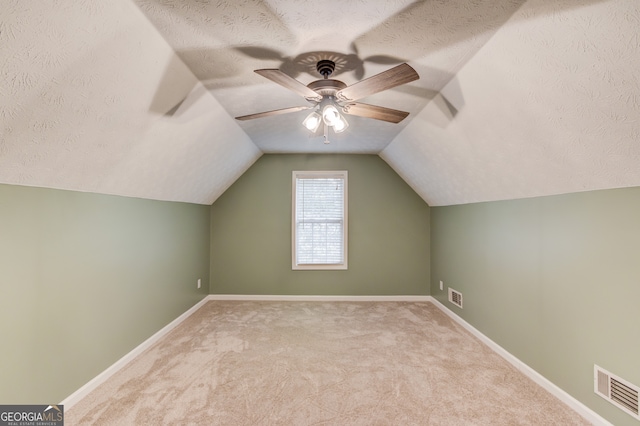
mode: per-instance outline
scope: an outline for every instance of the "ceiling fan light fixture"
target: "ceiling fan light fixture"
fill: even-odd
[[[322,117],[315,111],[313,111],[304,119],[302,123],[305,127],[306,128],[313,133],[315,133],[319,127],[322,121]]]

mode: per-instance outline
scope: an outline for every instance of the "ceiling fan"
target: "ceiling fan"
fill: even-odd
[[[328,138],[328,128],[330,127],[337,133],[344,131],[349,125],[340,113],[396,123],[401,121],[410,113],[389,108],[357,102],[358,99],[419,79],[419,75],[412,67],[405,63],[348,86],[341,81],[328,78],[335,71],[335,63],[330,60],[324,59],[317,62],[316,69],[323,79],[314,81],[306,85],[277,69],[263,69],[255,70],[256,73],[304,97],[312,105],[306,106],[297,106],[235,117],[239,120],[247,120],[295,112],[303,110],[314,109],[303,122],[304,126],[314,134],[323,123],[325,143],[329,143]]]

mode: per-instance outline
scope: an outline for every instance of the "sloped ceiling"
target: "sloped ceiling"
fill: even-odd
[[[379,153],[430,205],[438,206],[640,185],[640,6],[638,0],[564,0],[288,1],[116,0],[108,2],[72,0],[40,2],[4,1],[0,8],[0,182],[206,204],[210,204],[263,153]],[[340,135],[330,134],[330,145],[307,133],[300,124],[306,111],[240,122],[234,116],[306,104],[304,99],[252,72],[260,68],[278,68],[305,84],[320,78],[314,70],[317,59],[334,59],[338,66],[333,76],[349,85],[406,61],[417,70],[420,80],[362,99],[368,103],[409,111],[411,115],[399,125],[349,116],[350,128]]]

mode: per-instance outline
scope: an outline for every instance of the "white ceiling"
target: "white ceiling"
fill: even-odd
[[[263,153],[375,153],[393,167],[430,205],[438,206],[640,185],[640,3],[636,0],[428,0],[423,1],[193,0],[64,0],[33,3],[15,0],[0,5],[0,182],[206,204],[211,204]],[[350,128],[325,145],[321,137],[310,137],[300,124],[306,111],[241,122],[232,117],[268,110],[307,104],[304,99],[251,71],[261,68],[278,68],[306,84],[320,77],[313,71],[316,60],[331,58],[339,65],[333,77],[350,84],[406,61],[417,70],[420,80],[365,98],[365,102],[411,112],[400,125],[349,116]]]

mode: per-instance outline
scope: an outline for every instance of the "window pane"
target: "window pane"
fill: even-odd
[[[316,223],[300,222],[297,229],[298,245],[297,259],[299,264],[331,264],[342,263],[343,259],[342,222],[336,223],[318,222]]]

